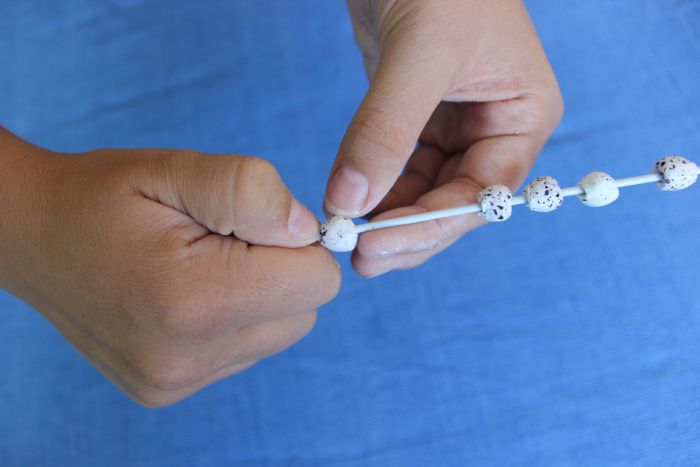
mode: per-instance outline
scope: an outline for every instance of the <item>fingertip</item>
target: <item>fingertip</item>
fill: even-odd
[[[342,269],[337,259],[328,251],[325,248],[321,247],[326,255],[330,258],[333,264],[330,269],[332,272],[328,278],[329,285],[328,286],[328,292],[326,301],[324,303],[328,302],[335,298],[339,292],[342,284]]]
[[[352,167],[344,165],[339,168],[332,177],[327,190],[326,198],[324,202],[324,207],[328,213],[335,215],[340,215],[348,217],[356,217],[360,215],[367,202],[369,191],[369,182],[367,177],[360,171]]]
[[[316,305],[318,307],[330,301],[337,295],[340,290],[342,282],[342,269],[340,264],[336,258],[331,252],[318,243],[298,250],[297,251],[299,255],[298,272],[298,277],[306,277],[310,284],[313,284],[313,289],[317,291],[321,299]]]
[[[300,246],[310,245],[320,240],[320,224],[311,211],[294,198],[292,198],[288,219],[287,230],[289,235],[300,242]]]

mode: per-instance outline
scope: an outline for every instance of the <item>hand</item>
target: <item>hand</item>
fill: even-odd
[[[252,157],[197,154],[189,151],[153,150],[104,150],[78,155],[49,154],[19,141],[0,129],[0,178],[0,242],[0,284],[42,312],[79,351],[124,391],[147,407],[172,404],[215,381],[246,369],[262,358],[281,351],[305,335],[315,323],[315,308],[331,299],[339,289],[340,271],[333,257],[320,246],[307,246],[317,241],[319,225],[313,215],[290,195],[274,168],[268,163]]]
[[[504,184],[514,190],[522,183],[542,146],[558,123],[563,107],[556,80],[521,0],[347,0],[356,35],[363,52],[371,85],[346,133],[330,175],[325,204],[327,212],[354,217],[368,215],[381,219],[473,203],[479,191],[490,184]],[[391,270],[413,267],[422,263],[483,222],[476,214],[365,233],[361,237],[352,259],[354,267],[362,276],[374,276]]]

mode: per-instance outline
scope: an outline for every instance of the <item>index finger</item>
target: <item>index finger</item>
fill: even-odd
[[[206,304],[192,303],[193,310],[205,308],[222,327],[237,328],[254,323],[280,319],[314,309],[331,300],[339,291],[341,276],[339,265],[331,254],[324,248],[318,245],[294,249],[251,245],[234,238],[215,235],[209,235],[192,245],[191,257],[194,263],[192,269],[202,271],[193,281],[192,287],[199,289],[195,300],[207,300]],[[186,290],[182,295],[195,296]]]

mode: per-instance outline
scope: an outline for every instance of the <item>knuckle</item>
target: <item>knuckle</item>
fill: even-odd
[[[521,118],[521,124],[526,133],[545,137],[549,135],[559,123],[563,109],[554,97],[547,95],[536,95],[529,98]]]
[[[143,385],[155,389],[162,391],[173,391],[181,388],[189,382],[185,376],[186,372],[185,363],[174,357],[162,355],[157,351],[145,349],[132,357],[132,362],[134,369]]]
[[[160,409],[172,405],[185,399],[189,394],[170,393],[148,388],[139,388],[137,391],[128,393],[127,395],[144,408],[151,409]]]
[[[549,113],[549,121],[553,128],[560,122],[563,116],[564,112],[564,101],[560,91],[557,86],[556,89],[551,91],[547,99],[548,103]]]
[[[167,405],[165,401],[161,398],[147,391],[143,391],[138,393],[130,394],[129,395],[134,401],[143,407],[149,409],[156,409],[165,407]]]
[[[260,222],[261,213],[282,220],[281,213],[288,209],[291,196],[287,191],[275,166],[263,159],[247,156],[241,160],[232,176],[231,186],[235,188],[233,199],[237,200],[233,208],[235,220],[238,228],[244,227]]]
[[[133,400],[144,408],[151,409],[159,409],[175,403],[181,399],[173,400],[156,395],[148,393],[143,394],[135,394],[131,396]]]
[[[564,112],[564,102],[556,80],[552,80],[537,97],[534,102],[534,111],[539,121],[545,124],[548,131],[552,131],[560,122]]]
[[[302,314],[294,316],[285,323],[286,331],[281,335],[269,340],[259,354],[250,356],[246,359],[265,358],[279,353],[289,348],[301,340],[311,331],[315,324],[317,319],[317,314],[315,310],[311,310]]]
[[[234,174],[235,180],[239,186],[255,189],[266,186],[271,182],[275,182],[280,179],[278,172],[274,165],[263,159],[249,156],[245,156],[239,162]]]
[[[144,386],[161,391],[174,391],[190,385],[198,380],[187,360],[177,355],[166,355],[162,351],[145,349],[131,358],[133,367],[140,380]]]
[[[235,225],[235,220],[233,215],[235,204],[235,179],[238,165],[235,157],[224,157],[216,160],[215,171],[212,175],[211,180],[216,188],[215,195],[217,209],[210,210],[208,214],[211,218],[210,223],[207,227],[211,230],[222,235],[229,235],[233,232]]]
[[[197,163],[201,160],[203,153],[192,150],[164,150],[156,154],[160,157],[153,158],[153,163],[157,165],[153,170],[159,170],[167,177],[180,177],[191,173]]]
[[[276,352],[280,352],[298,342],[306,336],[312,330],[316,323],[317,319],[317,314],[316,310],[310,310],[298,316],[293,332],[291,332],[288,338]]]

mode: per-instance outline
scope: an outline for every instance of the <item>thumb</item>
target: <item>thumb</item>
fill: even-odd
[[[416,145],[422,131],[435,109],[449,89],[451,73],[438,57],[429,55],[429,47],[412,46],[418,41],[405,41],[399,36],[386,47],[371,85],[346,132],[330,175],[326,193],[325,208],[329,213],[354,217],[364,215],[373,209],[387,193],[396,181]]]
[[[244,156],[204,154],[182,151],[159,160],[159,176],[154,183],[152,172],[148,183],[142,183],[140,188],[143,194],[159,202],[182,212],[212,232],[222,235],[232,235],[241,240],[258,245],[288,247],[301,247],[316,242],[319,237],[319,224],[314,215],[290,194],[273,165],[262,159]]]

